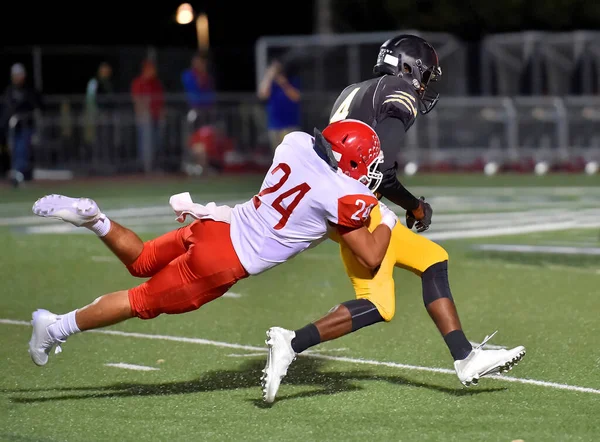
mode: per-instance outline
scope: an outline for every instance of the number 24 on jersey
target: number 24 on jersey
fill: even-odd
[[[311,188],[307,183],[302,183],[289,189],[278,196],[272,201],[271,206],[281,215],[281,219],[274,227],[275,230],[280,230],[285,227],[293,211]],[[280,163],[272,170],[271,174],[275,174],[282,170],[283,174],[277,183],[264,189],[257,195],[253,197],[253,202],[256,209],[258,209],[262,203],[260,197],[276,192],[286,183],[291,173],[291,169],[289,165],[285,163]],[[285,208],[282,204],[285,199],[294,196],[293,200]]]

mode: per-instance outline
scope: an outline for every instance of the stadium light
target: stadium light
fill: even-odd
[[[194,19],[194,11],[192,7],[189,3],[182,3],[178,8],[176,14],[176,19],[177,23],[183,25],[191,23]]]
[[[197,33],[198,45],[200,49],[208,49],[209,45],[209,27],[208,18],[206,14],[199,14],[196,20],[196,29]]]

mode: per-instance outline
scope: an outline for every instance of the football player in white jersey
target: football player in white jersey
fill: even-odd
[[[29,352],[34,364],[45,365],[52,350],[61,351],[61,345],[72,334],[118,323],[134,317],[150,319],[162,314],[177,314],[194,310],[226,293],[238,280],[261,273],[288,260],[327,237],[329,228],[337,229],[344,242],[365,267],[373,269],[380,265],[390,241],[391,232],[397,221],[396,214],[384,208],[381,224],[371,232],[364,226],[371,210],[378,203],[373,193],[383,178],[377,167],[383,160],[377,135],[368,125],[356,120],[346,120],[331,124],[321,132],[315,129],[315,138],[303,132],[294,132],[286,136],[275,152],[273,163],[264,180],[259,193],[249,201],[231,208],[210,203],[205,206],[193,203],[188,193],[175,195],[169,200],[181,223],[189,215],[197,219],[191,223],[145,243],[134,232],[109,219],[92,199],[50,195],[37,200],[32,211],[39,216],[58,219],[93,231],[123,263],[132,275],[149,279],[137,287],[104,295],[88,305],[65,314],[57,315],[41,308],[32,314],[33,331],[29,346]]]

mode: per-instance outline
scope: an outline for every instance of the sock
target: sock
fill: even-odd
[[[443,337],[446,343],[454,360],[461,360],[466,358],[472,350],[472,346],[466,337],[462,330],[454,330]]]
[[[307,349],[320,343],[321,341],[320,333],[315,325],[311,323],[304,327],[300,329],[295,331],[295,336],[291,343],[292,348],[296,353],[300,353]]]
[[[77,325],[75,316],[76,316],[77,309],[64,315],[59,316],[59,319],[53,324],[47,327],[48,332],[52,338],[62,341],[65,341],[67,337],[76,333],[81,332]]]
[[[101,214],[98,220],[97,220],[90,225],[86,227],[100,237],[106,236],[109,232],[111,227],[111,223],[110,219],[103,214]]]

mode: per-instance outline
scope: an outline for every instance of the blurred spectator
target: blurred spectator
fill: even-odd
[[[197,108],[208,105],[213,104],[215,100],[214,80],[208,70],[207,58],[202,53],[197,53],[192,57],[191,67],[184,71],[182,75],[182,82],[190,108]]]
[[[112,82],[112,68],[110,64],[104,62],[101,63],[95,76],[88,81],[86,92],[86,104],[89,109],[110,109],[113,105],[106,100],[106,96],[114,93],[114,88]]]
[[[104,61],[100,65],[95,76],[88,81],[86,92],[86,110],[87,122],[85,135],[87,143],[97,143],[101,149],[109,141],[108,138],[110,136],[109,113],[116,106],[109,101],[109,96],[114,93],[114,88],[112,82],[112,66]]]
[[[134,107],[137,133],[138,135],[138,158],[141,162],[144,173],[148,173],[152,171],[153,161],[155,155],[160,146],[160,130],[164,114],[164,93],[162,84],[157,75],[157,70],[155,64],[149,60],[145,60],[142,65],[141,74],[133,80],[131,87],[131,91]]]
[[[283,66],[279,61],[275,60],[271,64],[268,69],[259,86],[258,96],[261,100],[266,101],[267,115],[267,125],[270,143],[273,150],[280,144],[286,134],[299,129],[300,125],[300,102],[301,98],[299,77],[294,75],[288,76]]]
[[[225,159],[228,154],[234,150],[234,141],[214,126],[202,126],[193,133],[190,137],[188,154],[185,159],[184,171],[190,175],[195,175],[219,173],[224,170],[226,163]]]
[[[11,68],[11,83],[6,89],[2,97],[2,112],[0,118],[0,127],[6,135],[10,147],[11,165],[10,177],[12,184],[16,187],[26,178],[31,177],[32,167],[32,155],[31,144],[34,133],[36,119],[41,109],[41,99],[40,94],[26,83],[26,70],[22,64],[16,63]]]

